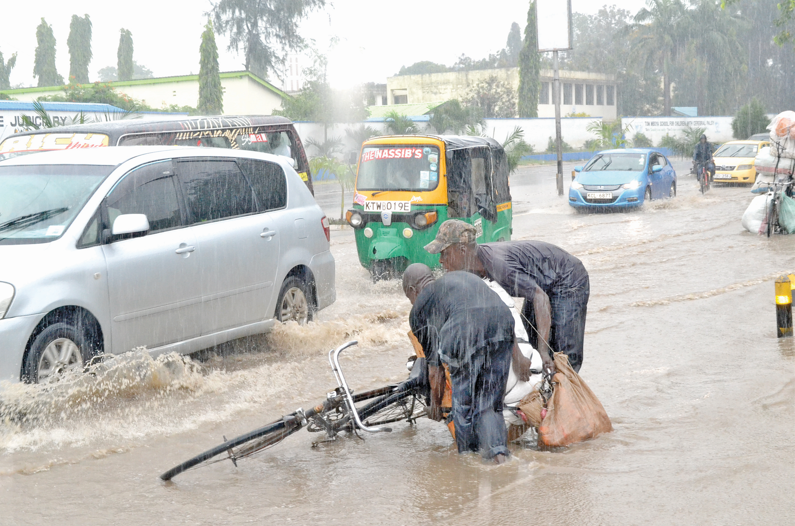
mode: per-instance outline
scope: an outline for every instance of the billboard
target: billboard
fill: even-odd
[[[538,52],[547,52],[569,50],[573,48],[572,43],[571,0],[536,0],[536,12],[538,43]]]

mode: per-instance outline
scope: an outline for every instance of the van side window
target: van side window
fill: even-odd
[[[253,188],[259,204],[259,212],[278,209],[285,207],[287,195],[286,180],[284,172],[280,165],[270,162],[251,159],[238,159],[238,162],[243,172],[248,178]]]
[[[150,227],[149,234],[181,226],[182,222],[177,190],[171,162],[166,161],[145,165],[130,172],[114,187],[106,198],[105,203],[111,227],[116,218],[123,214],[146,214]]]
[[[191,220],[194,224],[253,213],[257,211],[254,195],[251,187],[246,180],[234,160],[200,160],[179,162],[177,166],[179,175],[184,184],[188,206],[192,216]]]

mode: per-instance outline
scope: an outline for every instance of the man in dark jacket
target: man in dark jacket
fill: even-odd
[[[500,463],[508,458],[506,426],[503,415],[503,400],[510,367],[514,340],[514,322],[510,311],[500,297],[475,275],[464,272],[451,272],[436,281],[427,265],[411,264],[403,274],[403,291],[413,304],[409,319],[412,332],[422,345],[428,363],[431,392],[430,417],[439,421],[445,378],[442,362],[449,368],[452,386],[452,413],[455,426],[455,437],[459,453],[480,451],[484,458]]]
[[[696,174],[699,175],[699,165],[706,165],[706,169],[710,174],[710,180],[714,177],[715,171],[715,166],[713,162],[713,157],[711,144],[708,141],[706,135],[702,134],[694,152],[693,159],[696,165]]]
[[[511,296],[525,298],[522,314],[531,345],[539,351],[546,368],[555,371],[552,352],[567,353],[570,365],[578,372],[582,364],[586,315],[590,289],[588,272],[577,258],[557,246],[539,241],[516,241],[481,244],[476,243],[477,231],[473,226],[459,220],[448,220],[441,225],[435,240],[424,248],[431,254],[440,253],[440,263],[448,271],[464,270],[497,281]]]

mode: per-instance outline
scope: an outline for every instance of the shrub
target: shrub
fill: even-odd
[[[632,142],[632,147],[653,147],[652,141],[644,134],[639,132],[634,135]]]
[[[740,108],[737,114],[732,121],[733,138],[738,139],[746,139],[754,134],[766,131],[767,127],[770,123],[770,119],[766,116],[764,108],[761,102],[755,97],[746,105]]]

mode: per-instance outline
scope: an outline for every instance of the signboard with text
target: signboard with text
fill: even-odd
[[[572,21],[571,0],[536,0],[537,35],[539,52],[548,52],[568,50],[572,49]]]

